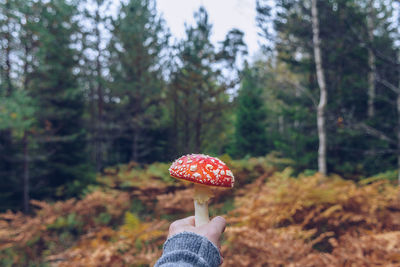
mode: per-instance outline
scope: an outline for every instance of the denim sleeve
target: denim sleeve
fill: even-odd
[[[190,232],[182,232],[171,237],[165,242],[162,255],[155,265],[155,267],[191,267],[195,266],[202,267],[215,267],[220,265],[221,261],[221,257],[218,248],[210,241],[206,237]]]

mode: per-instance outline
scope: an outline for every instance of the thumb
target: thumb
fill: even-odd
[[[224,231],[226,226],[226,221],[223,217],[219,216],[217,216],[210,221],[209,226],[215,231],[217,235],[221,235]]]

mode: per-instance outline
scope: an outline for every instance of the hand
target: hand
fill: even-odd
[[[220,240],[221,234],[225,231],[226,222],[224,218],[220,216],[215,217],[208,223],[199,227],[195,227],[195,216],[191,216],[186,218],[175,221],[170,225],[168,237],[179,233],[184,231],[191,232],[201,235],[205,237],[213,243],[220,249]]]

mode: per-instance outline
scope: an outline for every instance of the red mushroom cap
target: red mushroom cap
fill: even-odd
[[[234,181],[234,177],[232,171],[222,161],[217,158],[201,154],[192,154],[188,155],[185,155],[174,161],[169,169],[170,174],[172,177],[196,183],[210,186],[227,187],[233,187]]]

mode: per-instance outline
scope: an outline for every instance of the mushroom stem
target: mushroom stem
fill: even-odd
[[[195,223],[196,227],[203,225],[209,222],[208,201],[213,195],[212,191],[209,187],[202,185],[198,184],[194,184],[194,196],[195,218]]]
[[[209,221],[209,217],[208,204],[207,202],[203,203],[202,204],[195,200],[194,199],[195,215],[195,226],[197,227],[208,223]]]

